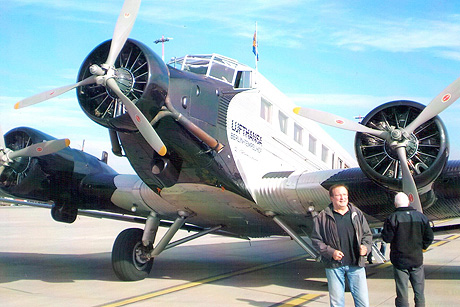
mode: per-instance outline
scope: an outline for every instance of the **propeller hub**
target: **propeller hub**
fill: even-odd
[[[395,160],[399,160],[396,148],[401,147],[405,147],[406,152],[407,156],[407,159],[410,159],[417,153],[419,144],[418,140],[414,134],[411,134],[407,139],[402,142],[395,142],[394,139],[391,142],[385,141],[385,145],[384,148],[385,152],[391,159]],[[392,133],[392,138],[393,136],[393,131]],[[400,131],[398,130],[393,130],[396,131]],[[401,139],[401,135],[399,139]]]
[[[114,78],[118,86],[124,95],[126,96],[133,91],[134,86],[135,82],[135,78],[132,72],[126,68],[125,67],[122,67],[115,69],[113,78]],[[118,99],[119,97],[108,87],[106,87],[106,90],[110,97],[114,99]]]
[[[394,140],[398,141],[402,139],[402,134],[401,130],[397,129],[395,129],[391,131],[391,136],[392,140]]]

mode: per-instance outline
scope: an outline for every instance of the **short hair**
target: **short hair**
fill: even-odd
[[[396,208],[403,207],[408,207],[410,202],[408,196],[403,192],[399,192],[395,195],[394,204]]]
[[[339,187],[344,187],[347,191],[348,193],[348,187],[344,184],[342,184],[338,183],[340,184],[335,184],[330,187],[329,190],[329,196],[332,197],[333,195],[333,190]]]

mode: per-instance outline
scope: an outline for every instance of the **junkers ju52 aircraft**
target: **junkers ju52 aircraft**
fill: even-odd
[[[51,215],[57,221],[72,223],[78,214],[141,222],[145,229],[131,228],[120,233],[113,246],[112,261],[115,273],[122,280],[139,280],[145,278],[151,270],[154,258],[165,249],[210,233],[246,238],[288,234],[314,258],[318,253],[300,236],[310,234],[313,211],[323,209],[329,202],[327,189],[334,183],[346,183],[350,188],[350,199],[366,213],[371,224],[381,222],[393,210],[392,199],[395,191],[403,190],[409,194],[414,206],[434,220],[459,216],[459,161],[448,162],[448,142],[446,130],[437,114],[456,100],[460,93],[458,80],[448,87],[426,107],[412,101],[396,101],[385,104],[371,111],[360,124],[312,110],[297,108],[256,70],[221,55],[188,55],[167,64],[144,44],[128,38],[140,6],[140,0],[126,0],[119,16],[112,39],[96,47],[83,62],[76,83],[36,95],[18,102],[16,108],[26,107],[57,96],[75,88],[81,108],[95,122],[108,128],[114,153],[128,158],[137,175],[119,175],[100,160],[75,149],[65,148],[68,140],[58,140],[30,128],[16,128],[5,135],[5,144],[1,144],[2,170],[0,178],[3,192],[17,198],[9,201],[46,206],[43,202],[52,202]],[[298,115],[328,124],[357,131],[355,146],[359,167],[343,149],[315,123]],[[170,243],[174,235],[181,228],[197,231],[187,238]],[[154,242],[159,225],[170,227],[165,236]],[[38,147],[44,155],[36,154]]]

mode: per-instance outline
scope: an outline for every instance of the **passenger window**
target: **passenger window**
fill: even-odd
[[[261,109],[260,116],[266,121],[270,123],[271,123],[271,119],[272,107],[271,103],[270,103],[266,100],[262,98],[261,103]]]
[[[323,162],[327,163],[328,162],[329,154],[329,150],[326,146],[322,145],[322,153],[321,157]]]
[[[280,111],[279,112],[279,123],[281,132],[284,132],[282,133],[287,134],[288,126],[288,117]]]
[[[297,124],[295,122],[294,127],[294,140],[301,145],[303,144],[302,136],[303,132],[303,128]]]
[[[309,137],[309,151],[314,154],[316,155],[316,142],[317,142],[316,138],[311,135]]]

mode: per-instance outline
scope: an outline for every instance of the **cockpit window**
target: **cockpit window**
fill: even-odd
[[[251,71],[238,71],[235,79],[235,83],[234,87],[237,88],[251,88]]]
[[[216,57],[212,63],[211,66],[209,75],[214,78],[222,80],[228,83],[232,83],[235,70],[233,65],[228,65],[231,63],[226,63],[221,59]]]
[[[191,57],[185,59],[187,60],[182,62],[182,70],[187,71],[198,74],[205,75],[206,75],[208,70],[209,64],[211,59],[206,57]]]
[[[171,60],[168,64],[172,66],[180,68],[181,70],[203,75],[217,79],[233,85],[236,88],[251,88],[252,83],[251,76],[251,70],[249,67],[240,64],[235,60],[215,54],[211,55],[188,55],[184,57]]]

